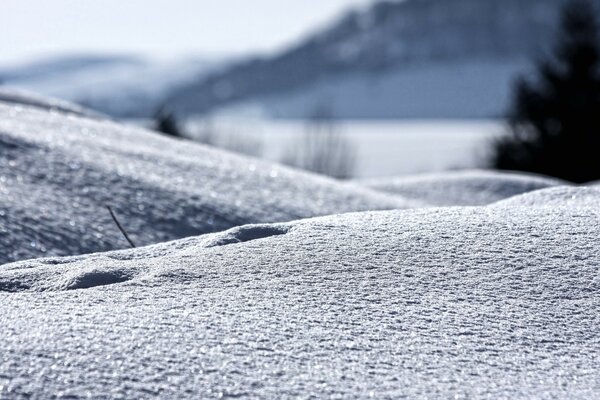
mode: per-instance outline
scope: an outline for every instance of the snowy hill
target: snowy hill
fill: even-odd
[[[409,0],[400,2],[378,2],[364,10],[354,11],[280,53],[241,62],[197,80],[195,84],[186,83],[171,92],[168,102],[183,113],[236,112],[250,110],[276,117],[305,117],[321,104],[328,104],[336,116],[346,118],[393,118],[398,117],[431,118],[497,117],[505,111],[513,78],[526,70],[530,59],[547,50],[555,34],[559,9],[565,0]]]
[[[218,61],[206,59],[188,59],[169,62],[157,62],[134,57],[116,56],[65,56],[41,60],[20,65],[8,66],[0,69],[0,82],[46,95],[85,105],[95,110],[117,117],[145,117],[153,114],[161,104],[165,94],[172,87],[199,77],[220,65]]]
[[[28,261],[0,267],[0,348],[0,397],[13,398],[91,397],[154,398],[521,398],[591,399],[599,397],[600,345],[600,283],[598,279],[600,222],[600,189],[562,187],[542,190],[486,207],[459,207],[347,214],[282,224],[250,226],[152,247],[73,258]]]
[[[387,193],[396,194],[408,199],[417,199],[431,205],[440,206],[470,206],[485,205],[525,193],[556,186],[565,186],[569,183],[556,179],[539,176],[517,173],[496,172],[479,170],[459,171],[426,174],[392,178],[380,178],[359,182],[364,186]]]
[[[383,194],[352,184],[346,184],[263,161],[239,156],[193,143],[173,140],[146,130],[123,126],[74,106],[26,95],[7,91],[0,93],[0,246],[0,263],[48,255],[72,255],[123,248],[128,246],[116,228],[105,206],[111,206],[138,246],[221,230],[248,223],[285,221],[340,212],[408,207],[421,204],[395,196]]]
[[[600,334],[598,330],[600,305],[600,188],[574,187],[546,177],[479,171],[456,172],[349,184],[128,127],[71,105],[22,93],[0,92],[0,262],[24,260],[0,266],[0,399],[93,398],[534,398],[591,399],[600,396]],[[127,247],[104,206],[111,205],[137,245],[156,244],[132,249],[83,254]]]

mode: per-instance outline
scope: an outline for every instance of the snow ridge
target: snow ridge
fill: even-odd
[[[445,206],[468,206],[485,205],[517,195],[555,186],[566,186],[570,183],[556,179],[528,174],[479,170],[457,171],[416,175],[412,175],[407,177],[383,178],[361,181],[364,186],[380,191],[400,195],[409,199],[418,199],[432,205]]]
[[[110,205],[136,244],[145,245],[223,230],[245,224],[286,221],[341,212],[412,207],[420,204],[400,197],[376,192],[355,184],[343,183],[259,160],[236,155],[193,143],[173,140],[145,130],[124,126],[108,120],[91,119],[71,113],[52,112],[36,107],[0,103],[0,229],[1,263],[43,256],[65,256],[127,248],[128,244],[116,228],[106,209]]]

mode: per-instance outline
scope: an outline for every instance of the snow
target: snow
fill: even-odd
[[[43,110],[60,112],[89,117],[90,118],[102,118],[101,114],[95,112],[63,100],[41,96],[23,89],[3,86],[5,87],[0,87],[0,102],[14,104],[19,104],[39,108]]]
[[[355,183],[345,184],[270,163],[164,137],[117,123],[21,105],[0,104],[0,244],[4,260],[23,260],[0,266],[0,399],[91,398],[551,398],[588,399],[600,396],[600,281],[598,277],[600,224],[600,188],[569,186],[548,178],[476,171],[414,178],[410,192],[408,178],[391,182],[392,194],[381,193]],[[136,242],[151,246],[89,254],[82,253],[127,247],[103,207],[111,204]],[[455,207],[430,207],[428,203],[453,203]]]
[[[553,208],[557,206],[567,206],[574,205],[592,207],[598,207],[597,199],[600,194],[600,188],[592,187],[571,188],[573,187],[557,187],[525,194],[507,199],[496,204],[497,206],[508,207],[530,206],[531,207],[544,207]]]
[[[217,231],[249,223],[285,221],[340,212],[408,207],[418,205],[402,198],[378,193],[351,183],[342,183],[259,160],[239,156],[189,142],[173,140],[145,130],[123,126],[112,121],[84,118],[72,113],[49,112],[33,107],[0,104],[0,229],[1,263],[48,255],[73,255],[129,247],[109,216],[106,206],[111,206],[119,219],[138,246]]]
[[[480,170],[468,170],[425,174],[391,178],[383,178],[361,181],[363,185],[383,192],[397,194],[409,199],[418,199],[432,205],[444,206],[463,205],[484,205],[517,195],[554,186],[569,185],[564,181],[540,176]]]
[[[151,116],[158,110],[167,91],[174,87],[192,79],[197,79],[225,63],[203,59],[185,59],[166,62],[146,60],[134,57],[114,56],[62,56],[4,68],[0,73],[5,83],[46,95],[85,104],[89,107],[114,116]]]
[[[598,332],[600,297],[598,237],[600,233],[600,190],[569,188],[570,197],[584,194],[585,201],[566,201],[561,193],[542,196],[553,208],[511,204],[476,207],[433,208],[347,214],[282,224],[255,225],[151,247],[72,258],[36,260],[3,266],[0,276],[0,319],[3,329],[0,363],[0,394],[10,398],[38,397],[195,398],[251,397],[256,398],[328,397],[345,398],[594,398],[598,396],[600,336]]]

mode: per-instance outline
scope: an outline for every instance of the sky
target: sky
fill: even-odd
[[[373,0],[0,0],[0,64],[12,64],[36,58],[74,53],[99,54],[132,54],[164,59],[193,55],[217,56],[274,51],[325,24],[347,8],[369,4]]]

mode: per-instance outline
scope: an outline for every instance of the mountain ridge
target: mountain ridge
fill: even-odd
[[[392,72],[401,72],[405,67],[437,64],[449,61],[488,59],[520,60],[543,53],[552,41],[560,8],[566,0],[533,0],[525,2],[518,0],[456,0],[451,2],[436,0],[410,0],[402,2],[382,1],[362,11],[355,10],[347,13],[335,23],[276,55],[249,59],[208,75],[192,84],[188,82],[172,91],[165,102],[181,114],[205,114],[233,104],[272,96],[285,95],[302,90],[320,80],[360,73],[367,79]],[[522,67],[509,74],[513,77]]]

